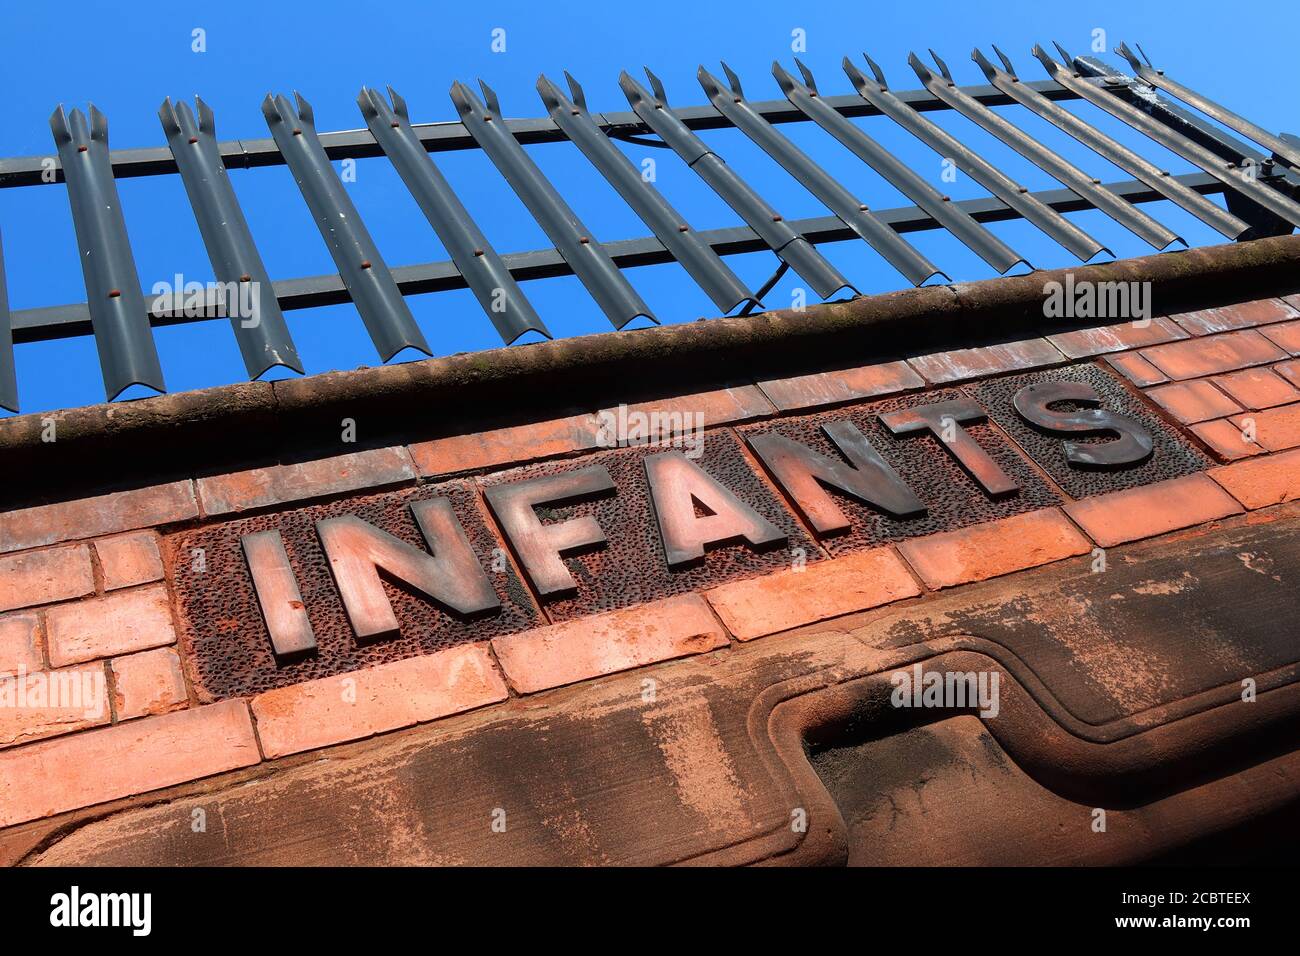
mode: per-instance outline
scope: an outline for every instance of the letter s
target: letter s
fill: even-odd
[[[1054,410],[1048,407],[1054,403],[1065,402],[1098,406],[1101,400],[1091,385],[1081,382],[1060,381],[1028,385],[1021,389],[1014,398],[1014,408],[1025,420],[1049,432],[1083,434],[1116,433],[1120,437],[1107,442],[1082,444],[1067,440],[1062,443],[1067,462],[1082,468],[1116,468],[1145,461],[1154,453],[1152,437],[1143,426],[1129,416],[1097,407],[1082,408],[1074,411]]]

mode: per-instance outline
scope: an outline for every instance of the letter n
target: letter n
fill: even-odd
[[[358,642],[372,641],[397,636],[399,628],[392,607],[383,587],[381,576],[404,583],[466,617],[500,607],[500,601],[473,551],[448,499],[437,498],[410,504],[411,510],[433,554],[427,553],[351,515],[317,521],[317,530]]]

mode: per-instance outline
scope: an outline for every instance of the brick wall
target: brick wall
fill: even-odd
[[[739,442],[745,426],[832,409],[844,412],[902,393],[920,400],[937,388],[965,389],[990,377],[1083,364],[1117,375],[1130,396],[1213,464],[1170,479],[1100,494],[1072,497],[993,423],[988,426],[1043,482],[1056,504],[922,535],[846,550],[832,548],[805,526],[799,512],[753,460],[748,464],[786,514],[815,545],[805,564],[721,574],[716,582],[608,610],[561,616],[534,595],[538,625],[253,694],[216,700],[200,686],[192,643],[177,638],[194,630],[176,594],[185,563],[163,543],[226,520],[393,490],[466,480],[476,493],[515,467],[618,453],[598,449],[599,409],[553,420],[188,480],[0,513],[0,668],[9,694],[57,674],[101,681],[108,697],[99,712],[38,705],[0,707],[0,829],[339,744],[548,693],[559,687],[687,656],[726,655],[745,643],[895,602],[926,602],[938,592],[1056,562],[1087,562],[1103,550],[1300,499],[1300,301],[1288,296],[1165,316],[1140,329],[1127,323],[778,379],[767,379],[635,405],[632,410],[702,413],[710,436]]]

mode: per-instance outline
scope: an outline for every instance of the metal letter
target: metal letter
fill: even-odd
[[[995,497],[1014,493],[1019,487],[959,423],[987,419],[986,411],[972,401],[960,399],[921,406],[880,415],[880,419],[895,435],[928,431],[938,438],[970,476],[982,486],[988,494]],[[951,436],[945,440],[944,432],[946,428],[951,428]]]
[[[674,450],[644,458],[644,463],[667,562],[670,568],[677,568],[703,559],[706,547],[743,540],[756,548],[784,543],[788,536],[678,451]],[[696,512],[696,503],[709,513],[700,517]]]
[[[318,521],[316,526],[340,594],[359,642],[395,637],[400,629],[381,581],[380,569],[466,617],[500,607],[500,601],[477,559],[448,499],[437,498],[410,504],[417,523],[433,554],[423,551],[351,515]]]
[[[282,664],[316,650],[317,644],[298,585],[279,531],[271,530],[242,536],[241,543],[277,661]]]
[[[1062,381],[1028,385],[1018,391],[1013,400],[1014,408],[1026,421],[1049,432],[1083,434],[1118,433],[1120,437],[1108,442],[1088,444],[1064,441],[1063,448],[1067,460],[1071,465],[1082,468],[1115,468],[1140,463],[1150,458],[1154,449],[1152,437],[1144,427],[1129,416],[1097,407],[1068,411],[1053,410],[1050,406],[1055,403],[1068,402],[1090,405],[1100,405],[1100,399],[1093,387],[1087,383]]]
[[[606,536],[593,516],[584,516],[549,525],[542,524],[535,511],[537,505],[551,506],[572,503],[587,497],[614,491],[615,485],[607,470],[602,465],[592,465],[572,472],[489,487],[484,492],[487,501],[526,573],[541,596],[570,594],[577,586],[562,557],[595,549],[606,542]]]
[[[747,437],[747,442],[819,535],[827,536],[841,534],[851,530],[848,519],[826,489],[833,488],[898,517],[925,513],[926,507],[852,422],[845,420],[823,425],[822,429],[847,460],[849,464],[823,456],[775,431]]]

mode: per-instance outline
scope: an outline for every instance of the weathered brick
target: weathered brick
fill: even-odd
[[[0,752],[0,828],[171,786],[257,763],[260,757],[246,703],[230,699],[217,704],[129,722]]]
[[[492,645],[511,684],[521,692],[528,693],[726,646],[729,640],[702,596],[689,594],[493,639]]]
[[[1180,380],[1204,377],[1254,365],[1265,364],[1287,358],[1284,352],[1254,329],[1247,329],[1203,338],[1196,338],[1147,348],[1139,353],[1170,378]]]
[[[116,493],[11,511],[0,514],[0,552],[10,552],[65,541],[96,537],[192,519],[198,512],[191,481],[186,480]]]
[[[1107,547],[1197,525],[1238,513],[1242,510],[1235,500],[1205,474],[1189,476],[1089,498],[1066,505],[1066,511],[1100,546]]]
[[[1096,328],[1075,330],[1048,335],[1047,340],[1069,358],[1081,358],[1099,354],[1133,349],[1188,338],[1188,333],[1169,319],[1156,316],[1150,322],[1140,325],[1130,321]]]
[[[1271,451],[1285,450],[1300,445],[1300,403],[1234,416],[1229,420],[1239,428],[1246,428],[1248,420],[1254,422],[1255,441],[1266,450]]]
[[[565,418],[437,439],[409,446],[409,452],[419,474],[423,476],[437,476],[519,463],[592,449],[597,446],[598,421],[593,414],[586,413]]]
[[[96,663],[58,670],[27,673],[0,678],[0,749],[109,723],[112,717],[103,665]]]
[[[1214,378],[1214,383],[1245,408],[1257,410],[1290,403],[1300,400],[1300,390],[1268,368],[1250,368]]]
[[[1150,389],[1145,394],[1184,424],[1190,424],[1228,416],[1243,411],[1241,406],[1214,386],[1209,380],[1202,379],[1175,383]]]
[[[990,578],[1090,552],[1091,545],[1057,509],[1043,509],[958,530],[931,535],[902,542],[899,549],[927,586],[937,589]]]
[[[93,573],[88,549],[84,544],[0,557],[0,611],[4,611],[77,598],[92,593],[95,589]]]
[[[102,571],[105,591],[162,580],[163,570],[156,533],[151,531],[142,531],[98,540],[94,544]]]
[[[1295,360],[1291,360],[1272,366],[1273,371],[1280,375],[1293,385],[1300,387],[1300,359]]]
[[[1285,321],[1297,317],[1298,311],[1280,299],[1267,298],[1258,300],[1196,311],[1172,316],[1177,323],[1196,335],[1203,335]]]
[[[42,669],[44,665],[39,644],[39,617],[35,612],[0,615],[0,674],[11,674],[20,669],[31,672]]]
[[[160,714],[186,706],[188,700],[179,657],[175,649],[168,646],[112,659],[111,665],[114,683],[114,707],[118,721],[144,716]]]
[[[1284,502],[1300,499],[1300,449],[1210,469],[1208,474],[1245,507],[1252,510]]]
[[[746,385],[657,400],[639,402],[604,409],[597,413],[598,440],[603,446],[612,447],[616,444],[641,444],[647,441],[663,441],[685,431],[753,420],[774,415],[777,411],[756,385]],[[619,432],[620,422],[642,431],[651,429],[651,436],[625,442]]]
[[[105,658],[174,643],[175,637],[167,591],[161,584],[54,607],[46,614],[46,632],[49,656],[52,666],[59,667],[99,658]]]
[[[747,640],[889,603],[922,593],[898,555],[891,548],[883,547],[805,566],[802,570],[786,570],[758,578],[726,584],[707,592],[706,596],[730,632],[739,640]]]
[[[1106,357],[1106,362],[1139,387],[1145,387],[1169,381],[1167,376],[1137,353],[1124,353],[1117,355],[1110,355]]]
[[[785,411],[854,401],[923,388],[926,382],[902,360],[854,368],[823,372],[787,378],[767,380],[759,383],[764,392],[776,407]]]
[[[334,677],[323,678],[263,693],[252,700],[252,707],[263,749],[268,758],[305,751],[403,728],[504,700],[509,695],[504,682],[494,668],[486,644],[462,645],[425,656],[409,658]]]
[[[404,447],[374,449],[307,462],[277,465],[198,479],[196,483],[199,497],[205,512],[210,515],[219,515],[351,491],[385,486],[413,480],[415,476],[410,457]]]
[[[1300,355],[1300,321],[1295,321],[1260,329],[1261,334],[1292,355]]]
[[[908,363],[930,383],[939,384],[1062,363],[1066,359],[1050,342],[1042,338],[934,353],[908,359]]]
[[[1226,418],[1192,425],[1190,430],[1211,448],[1218,456],[1229,461],[1264,453],[1264,449],[1254,442],[1246,439],[1241,429]]]

